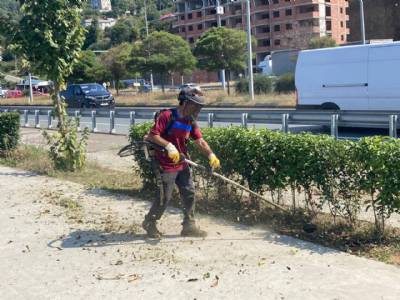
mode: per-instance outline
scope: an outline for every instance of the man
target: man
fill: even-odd
[[[165,148],[166,152],[156,151],[155,158],[159,166],[160,174],[160,197],[155,200],[142,225],[150,238],[161,238],[161,232],[157,229],[156,222],[160,219],[172,197],[172,195],[175,184],[178,186],[182,202],[184,207],[183,211],[184,215],[181,234],[183,236],[200,237],[205,237],[207,233],[196,226],[194,217],[195,203],[195,190],[192,177],[192,170],[188,165],[180,160],[181,154],[188,156],[186,145],[189,139],[192,139],[201,152],[208,157],[211,168],[220,168],[220,162],[207,143],[203,138],[200,130],[195,121],[201,109],[204,105],[204,100],[199,89],[185,89],[178,94],[179,106],[173,109],[161,111],[156,119],[153,127],[146,138],[149,141]]]

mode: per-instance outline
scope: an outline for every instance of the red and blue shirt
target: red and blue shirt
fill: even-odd
[[[191,121],[186,119],[179,115],[176,109],[161,111],[154,125],[150,131],[150,134],[157,135],[170,142],[176,147],[179,152],[187,156],[187,147],[186,145],[189,139],[197,140],[203,137],[198,126]],[[182,170],[188,164],[182,163],[174,164],[165,152],[156,151],[156,159],[159,161],[160,165],[165,172],[174,172]],[[174,113],[175,120],[171,124],[169,123]]]

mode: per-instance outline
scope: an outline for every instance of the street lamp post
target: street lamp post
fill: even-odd
[[[217,20],[217,26],[220,27],[221,27],[221,15],[223,15],[223,8],[220,4],[219,0],[216,0],[216,4]],[[225,73],[225,70],[223,69],[220,70],[220,74],[222,85],[222,87],[225,92],[226,88]]]
[[[250,8],[250,0],[238,0],[241,4],[244,1],[246,1],[246,20],[247,38],[247,42],[248,62],[248,66],[249,88],[249,92],[251,100],[254,100],[254,93],[253,72],[252,55],[251,34],[251,29]],[[220,26],[220,17],[218,13],[219,7],[219,0],[216,0],[217,12],[217,24],[219,28]],[[234,0],[230,1],[234,2]]]
[[[146,0],[144,0],[144,10],[145,20],[146,36],[147,38],[149,35],[148,23],[147,16],[147,11]],[[150,78],[151,92],[153,92],[154,85],[153,78],[153,74],[151,69],[150,74]]]
[[[363,0],[359,0],[360,6],[360,11],[361,33],[362,44],[366,44],[365,29],[364,11],[364,5]]]
[[[246,17],[247,37],[247,41],[248,61],[248,66],[249,86],[249,92],[251,100],[254,100],[254,94],[253,73],[252,55],[251,34],[251,30],[250,9],[250,0],[246,0]]]

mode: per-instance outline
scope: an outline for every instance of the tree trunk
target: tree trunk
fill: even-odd
[[[293,215],[294,213],[295,215],[296,209],[296,189],[294,184],[291,184],[292,200]]]
[[[115,83],[116,81],[116,91],[118,97],[119,94],[119,79],[116,79]]]
[[[226,73],[227,81],[227,85],[228,95],[230,95],[230,70],[227,70]]]
[[[374,215],[375,227],[377,232],[379,232],[380,228],[380,226],[376,210],[375,203],[374,195],[375,194],[371,193],[371,204],[373,211]]]
[[[56,110],[58,116],[59,122],[59,126],[61,132],[62,130],[63,132],[65,123],[62,105],[62,100],[60,96],[60,87],[58,82],[55,82],[54,86]]]
[[[165,92],[165,78],[166,74],[164,73],[162,74],[161,75],[161,83],[163,95]]]

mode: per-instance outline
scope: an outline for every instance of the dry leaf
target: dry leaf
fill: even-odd
[[[215,287],[218,286],[219,281],[219,277],[216,275],[214,280],[211,286],[211,287]]]
[[[138,274],[133,274],[128,276],[128,281],[129,283],[137,280],[141,278],[142,277]]]

